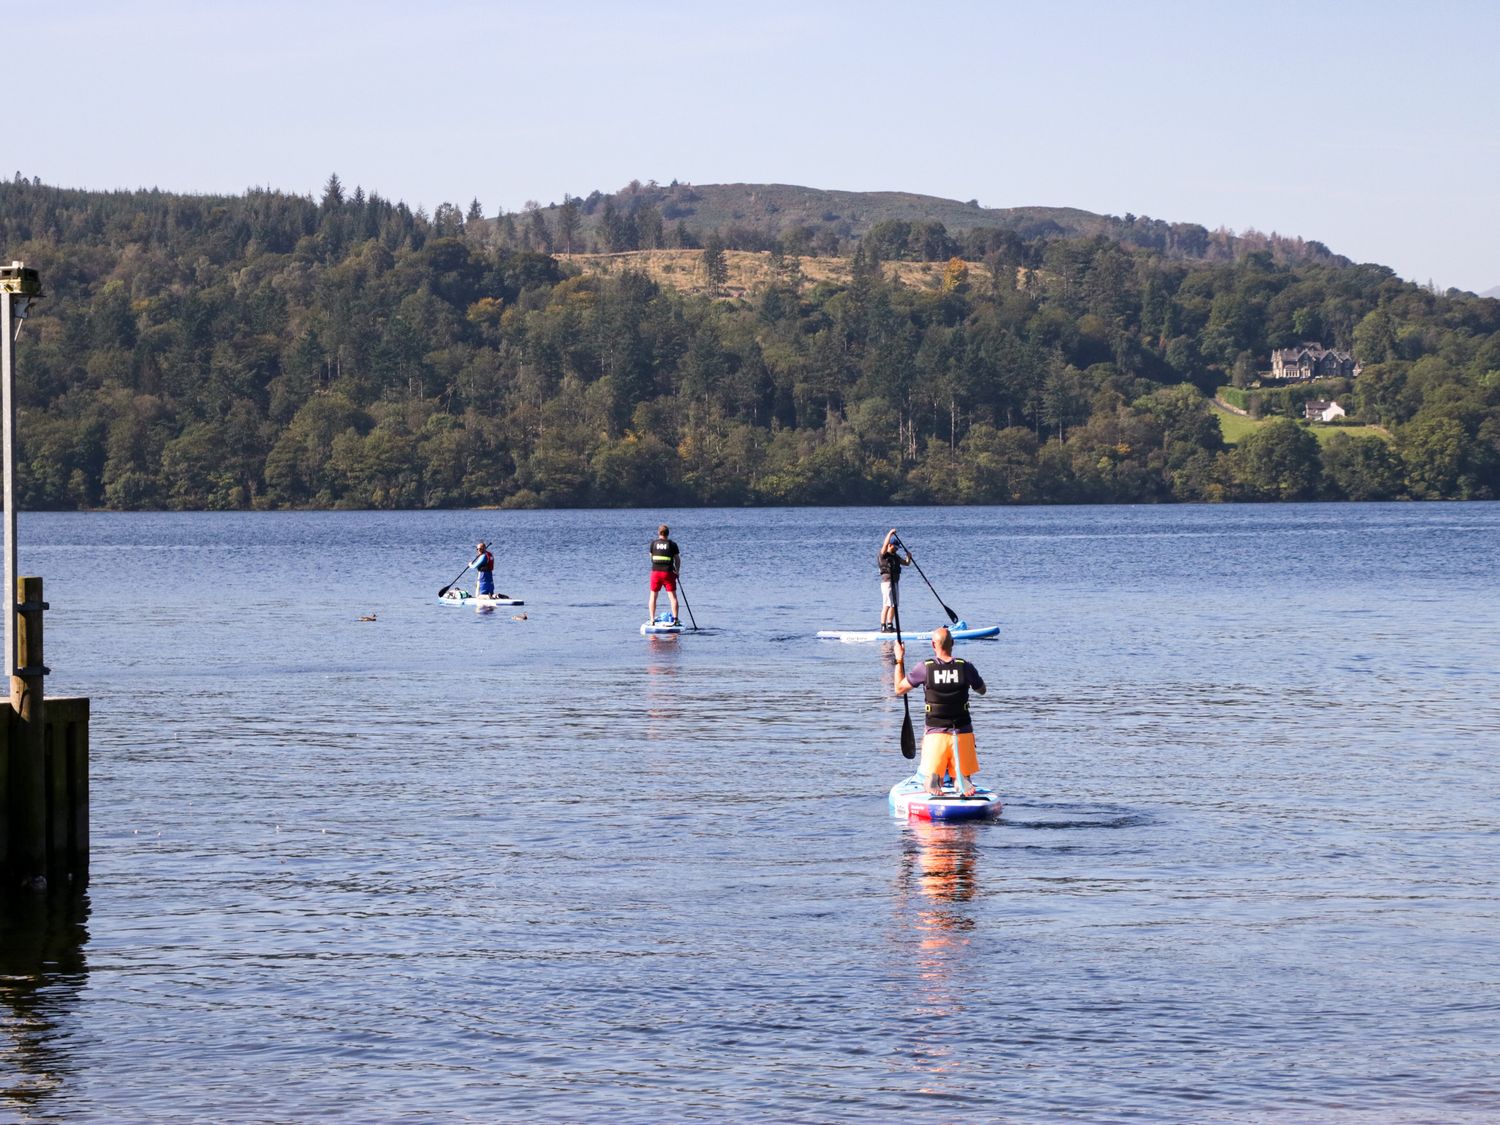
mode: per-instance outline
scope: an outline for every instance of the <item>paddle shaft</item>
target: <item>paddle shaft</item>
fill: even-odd
[[[439,589],[438,593],[438,597],[444,596],[464,575],[474,564],[472,560],[453,581]]]
[[[698,630],[681,578],[678,574],[676,577],[676,584],[681,595],[684,607],[687,609],[694,632]]]
[[[957,624],[959,620],[958,616],[941,598],[915,559],[909,547],[898,537],[895,541],[906,552],[922,578],[947,615],[951,624]]]
[[[902,694],[904,709],[904,716],[900,739],[900,749],[903,756],[908,759],[914,759],[916,755],[916,748],[911,716],[909,693]],[[899,614],[899,606],[894,606],[893,610],[897,644],[905,646],[902,638]],[[901,670],[904,678],[905,671],[903,666]]]

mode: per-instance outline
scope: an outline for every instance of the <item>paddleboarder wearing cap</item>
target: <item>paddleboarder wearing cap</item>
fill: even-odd
[[[952,656],[953,637],[948,627],[939,627],[932,635],[933,657],[906,671],[904,663],[905,647],[899,639],[895,644],[894,691],[902,696],[917,686],[923,686],[926,702],[925,730],[921,750],[919,772],[929,793],[941,794],[944,774],[953,776],[956,790],[964,796],[972,796],[976,790],[969,780],[979,769],[969,705],[970,689],[985,695],[986,686],[977,669],[970,662]]]
[[[483,540],[476,544],[476,557],[470,565],[476,569],[477,575],[476,596],[492,596],[494,592],[493,572],[494,568],[494,557]]]

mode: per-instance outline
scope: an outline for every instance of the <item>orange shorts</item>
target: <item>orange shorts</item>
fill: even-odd
[[[944,773],[953,774],[952,765],[955,737],[958,742],[960,772],[965,776],[971,776],[979,771],[973,731],[956,735],[952,732],[925,733],[921,749],[920,772],[926,777],[942,777]]]

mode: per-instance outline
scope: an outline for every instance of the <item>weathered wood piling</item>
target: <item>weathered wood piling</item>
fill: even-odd
[[[89,700],[85,698],[45,698],[43,683],[48,670],[43,663],[43,583],[40,577],[21,577],[16,582],[17,625],[10,705],[0,717],[0,866],[7,886],[39,888],[69,884],[80,886],[87,882],[89,849]]]

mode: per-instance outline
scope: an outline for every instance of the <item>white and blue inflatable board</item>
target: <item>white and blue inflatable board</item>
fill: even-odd
[[[685,627],[679,622],[674,622],[671,613],[659,613],[654,621],[643,623],[640,627],[641,635],[671,635],[683,633]]]
[[[848,642],[862,642],[882,640],[909,642],[916,640],[931,640],[934,630],[918,631],[903,629],[901,634],[877,630],[821,630],[815,635],[821,639],[832,639]],[[1001,625],[971,627],[961,620],[949,629],[954,640],[959,641],[993,638],[999,636]]]
[[[476,607],[501,607],[522,606],[526,603],[523,600],[489,595],[475,595],[469,591],[454,587],[450,589],[438,599],[440,604],[449,605],[464,605]]]
[[[1001,798],[997,793],[983,786],[975,786],[974,797],[962,797],[952,784],[945,785],[941,795],[929,794],[921,777],[915,774],[894,784],[889,793],[889,803],[893,816],[941,822],[967,820],[993,819],[1000,816],[1002,809]]]

